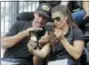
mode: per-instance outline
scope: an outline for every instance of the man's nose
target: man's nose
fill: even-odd
[[[41,17],[39,17],[40,22],[39,20],[40,23],[43,19],[42,17]]]

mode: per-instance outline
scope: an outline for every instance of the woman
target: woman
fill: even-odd
[[[46,61],[48,61],[47,65],[68,65],[79,64],[77,65],[81,64],[79,62],[79,60],[82,54],[84,46],[84,39],[82,31],[73,23],[73,18],[72,20],[71,14],[69,10],[66,6],[60,5],[55,6],[52,10],[52,18],[54,22],[55,26],[54,31],[53,33],[56,37],[55,41],[49,42],[51,41],[47,42],[48,43],[44,45],[41,50],[35,50],[28,46],[30,52],[31,52],[36,56],[44,58],[47,56],[48,60]],[[48,38],[50,38],[49,40],[53,39],[52,38],[52,36],[51,39],[48,35]],[[46,55],[50,54],[49,55],[49,56]],[[47,37],[46,39],[48,40]],[[50,37],[51,35],[52,35],[51,33]]]

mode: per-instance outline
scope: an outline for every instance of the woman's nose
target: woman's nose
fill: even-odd
[[[54,24],[57,24],[57,22],[58,21],[54,20]]]

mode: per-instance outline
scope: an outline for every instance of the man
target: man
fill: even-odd
[[[32,65],[32,57],[33,57],[31,53],[28,51],[27,44],[30,39],[29,40],[31,32],[34,31],[39,31],[41,32],[37,32],[37,35],[40,40],[40,38],[43,34],[44,35],[45,32],[44,27],[47,22],[47,21],[50,17],[50,13],[51,7],[49,4],[45,3],[41,4],[40,4],[34,14],[34,18],[32,24],[31,21],[27,22],[23,21],[17,22],[12,26],[9,32],[9,33],[6,34],[5,37],[4,36],[1,40],[2,44],[2,47],[6,49],[6,51],[4,55],[4,58],[2,60],[2,65],[5,65],[9,63],[9,65]]]

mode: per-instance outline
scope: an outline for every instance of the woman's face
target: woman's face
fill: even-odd
[[[66,16],[62,16],[64,15],[59,12],[55,12],[53,13],[52,14],[52,18],[56,28],[60,29],[64,28],[65,25],[67,25],[67,17]]]

